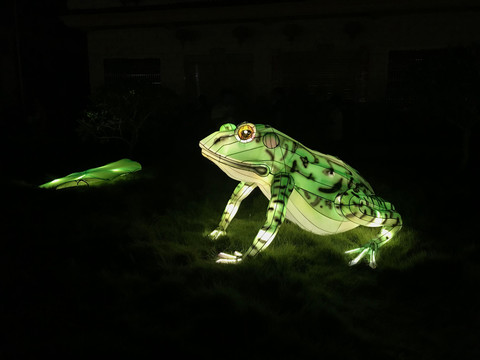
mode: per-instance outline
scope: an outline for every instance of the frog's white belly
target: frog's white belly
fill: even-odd
[[[287,207],[286,218],[303,229],[310,232],[321,235],[326,235],[344,232],[359,226],[359,225],[347,220],[343,221],[331,218],[318,212],[294,189],[287,202]],[[270,188],[273,180],[273,175],[269,175],[264,177],[258,175],[251,171],[238,169],[223,164],[216,161],[214,162],[230,177],[236,180],[257,184],[264,195],[269,199],[271,198]]]
[[[341,221],[327,217],[313,209],[309,203],[294,189],[288,200],[287,207],[286,218],[300,227],[305,230],[320,235],[326,235],[344,232],[350,230],[359,226],[359,225],[347,220]],[[263,194],[270,200],[270,186],[267,184],[258,184]]]

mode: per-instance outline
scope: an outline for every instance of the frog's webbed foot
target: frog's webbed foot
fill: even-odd
[[[354,254],[359,253],[354,259],[349,262],[350,266],[356,265],[361,259],[367,256],[369,260],[369,266],[373,269],[375,269],[377,265],[376,262],[376,255],[378,254],[379,244],[377,240],[371,240],[370,242],[363,246],[355,249],[349,250],[344,253],[349,254]]]
[[[226,231],[221,228],[218,227],[209,234],[208,237],[213,240],[217,240],[218,238],[226,235]]]
[[[229,264],[237,264],[242,261],[242,253],[235,251],[233,255],[225,253],[222,252],[218,254],[218,258],[216,262],[216,263]]]

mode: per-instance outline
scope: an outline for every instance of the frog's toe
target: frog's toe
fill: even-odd
[[[350,267],[351,266],[355,265],[366,256],[368,256],[369,262],[369,266],[374,270],[377,266],[376,259],[376,255],[378,251],[378,245],[376,242],[372,241],[371,242],[359,248],[353,249],[345,252],[345,253],[350,254],[354,254],[359,253],[354,259],[349,262]]]
[[[369,266],[373,269],[375,269],[377,266],[375,258],[375,255],[376,251],[374,250],[370,250],[370,257]]]
[[[218,254],[218,258],[216,262],[216,263],[229,264],[236,264],[242,261],[242,253],[235,251],[233,255],[225,253],[222,252]]]
[[[356,253],[360,252],[359,256],[358,254],[353,260],[352,259],[349,263],[350,266],[356,265],[367,253],[369,249],[367,248],[356,248],[358,249],[354,249],[344,252],[347,253]]]
[[[213,240],[217,240],[219,237],[224,236],[226,235],[226,231],[223,230],[219,228],[218,228],[214,230],[208,235],[209,238]]]

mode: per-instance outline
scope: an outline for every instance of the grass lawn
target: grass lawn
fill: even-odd
[[[392,242],[381,249],[377,270],[370,269],[365,261],[350,268],[344,251],[365,243],[375,230],[360,228],[340,235],[320,237],[303,231],[291,223],[284,224],[272,245],[263,253],[236,266],[215,264],[217,252],[246,251],[264,220],[267,201],[258,190],[245,200],[225,237],[213,242],[205,236],[216,227],[235,182],[198,155],[198,164],[193,175],[183,173],[181,167],[146,166],[134,179],[98,188],[79,188],[51,191],[10,183],[6,189],[10,199],[1,252],[1,318],[3,343],[0,352],[4,359],[39,354],[68,358],[101,355],[122,355],[137,359],[149,355],[161,358],[188,356],[335,359],[478,359],[479,296],[475,292],[479,285],[478,240],[473,238],[471,213],[461,206],[468,189],[445,192],[444,183],[425,188],[426,177],[413,181],[410,173],[384,179],[367,177],[380,196],[393,202],[404,217],[405,226]]]

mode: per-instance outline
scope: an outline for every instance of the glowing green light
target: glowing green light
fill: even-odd
[[[232,124],[223,124],[219,130],[201,140],[199,144],[203,155],[215,164],[229,176],[239,182],[225,208],[218,226],[209,236],[214,240],[226,234],[226,230],[237,212],[241,203],[257,186],[269,200],[265,223],[259,230],[251,245],[244,253],[237,252],[233,254],[219,253],[217,263],[238,263],[248,256],[254,256],[267,248],[274,238],[286,218],[303,229],[319,235],[326,235],[344,232],[359,226],[376,227],[381,229],[378,235],[363,246],[346,252],[356,256],[349,264],[354,265],[364,258],[368,260],[370,267],[375,268],[379,249],[388,242],[402,228],[402,218],[392,204],[377,196],[368,182],[354,169],[336,157],[310,149],[288,136],[269,126],[249,123],[243,123],[236,126]]]
[[[138,171],[142,169],[141,165],[137,162],[127,159],[123,159],[121,160],[98,167],[79,172],[76,172],[61,178],[55,179],[39,186],[41,188],[49,188],[60,189],[79,186],[93,186],[102,184],[106,182],[113,181],[121,177]]]
[[[225,131],[234,130],[236,129],[236,125],[229,123],[225,124],[221,125],[221,126],[219,130],[220,131]]]

